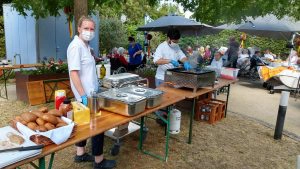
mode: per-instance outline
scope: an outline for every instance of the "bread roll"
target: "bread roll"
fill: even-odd
[[[41,117],[45,114],[40,111],[36,110],[31,110],[33,111],[29,112],[39,117]]]
[[[48,129],[46,130],[50,130],[55,129],[55,126],[54,125],[50,123],[46,123],[44,126]]]
[[[46,122],[41,118],[37,118],[36,121],[36,122],[39,126],[43,126]]]
[[[47,130],[48,129],[44,126],[40,125],[41,126],[37,126],[36,130],[40,131],[41,132],[46,132]]]
[[[64,121],[59,117],[57,117],[58,124],[59,123],[65,123],[65,121]]]
[[[28,124],[27,122],[27,127],[33,130],[36,130],[38,126],[35,122],[29,122]]]
[[[11,132],[8,132],[6,135],[8,138],[10,142],[20,145],[24,143],[24,141],[25,141],[23,137],[20,136]]]
[[[46,107],[42,107],[37,110],[40,111],[43,113],[47,113],[48,112],[48,108]]]
[[[49,114],[44,114],[42,117],[42,119],[53,124],[54,125],[58,124],[58,122],[56,116]]]
[[[59,117],[63,116],[62,115],[62,114],[59,110],[55,109],[51,109],[53,110],[49,110],[47,114],[49,114]]]
[[[28,123],[28,122],[32,122],[37,121],[35,120],[39,117],[34,114],[28,112],[24,112],[26,113],[23,113],[20,115],[22,119]]]
[[[16,116],[15,119],[16,121],[21,122],[23,120],[20,116]]]

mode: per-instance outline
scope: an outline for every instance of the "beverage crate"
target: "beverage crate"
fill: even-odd
[[[212,99],[211,98],[210,103],[218,104],[217,117],[217,119],[218,121],[224,118],[225,117],[225,113],[226,101],[216,99]]]
[[[195,120],[200,121],[204,121],[210,123],[208,124],[213,124],[217,121],[218,117],[217,111],[218,107],[218,104],[213,103],[209,103],[209,101],[208,100],[204,100],[202,101],[198,101],[196,107],[195,116]]]

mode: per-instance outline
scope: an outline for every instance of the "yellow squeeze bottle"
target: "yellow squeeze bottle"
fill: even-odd
[[[81,125],[90,123],[90,109],[81,103],[79,102],[72,102],[73,109],[73,113],[74,121],[77,125]]]

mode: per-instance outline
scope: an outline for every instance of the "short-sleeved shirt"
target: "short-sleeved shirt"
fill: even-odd
[[[67,57],[69,73],[69,75],[72,70],[78,70],[79,72],[79,77],[85,93],[89,97],[91,93],[93,91],[98,91],[98,82],[94,57],[92,56],[90,51],[90,47],[85,44],[78,36],[75,36],[73,40],[69,45],[67,51]],[[75,96],[76,100],[81,102],[81,97],[76,89],[72,80],[70,80],[71,86],[71,88]]]
[[[132,65],[137,65],[141,64],[142,60],[142,58],[141,54],[138,54],[134,57],[133,58],[134,53],[138,52],[138,51],[142,50],[142,48],[140,44],[138,43],[134,43],[136,44],[132,47],[130,44],[128,48],[129,59],[129,63]]]
[[[163,59],[176,60],[176,61],[181,60],[186,57],[180,48],[176,49],[171,48],[168,44],[166,40],[165,42],[161,43],[157,48],[154,54],[154,63],[156,63],[159,59]],[[155,78],[162,80],[164,80],[164,75],[166,70],[169,69],[174,68],[174,66],[170,63],[167,64],[159,65],[156,72]]]

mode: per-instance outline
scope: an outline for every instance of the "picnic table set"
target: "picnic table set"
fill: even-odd
[[[300,70],[298,66],[296,65],[289,65],[285,62],[277,61],[273,61],[267,66],[258,66],[258,73],[260,77],[264,82],[264,84],[270,92],[272,95],[274,92],[274,90],[281,90],[296,91],[296,94],[300,87]]]
[[[46,168],[46,162],[45,157],[50,154],[49,164],[48,168],[52,168],[55,153],[78,142],[104,132],[106,136],[116,139],[118,144],[119,139],[135,131],[139,131],[139,138],[138,149],[142,152],[157,158],[163,161],[167,161],[169,154],[169,141],[171,133],[179,133],[180,129],[174,129],[172,115],[173,105],[186,99],[192,100],[193,105],[190,111],[189,124],[181,124],[189,126],[188,144],[192,143],[193,120],[205,121],[212,124],[218,119],[219,120],[226,117],[227,107],[231,84],[237,82],[236,75],[229,76],[227,71],[227,79],[220,78],[216,81],[216,76],[214,71],[192,70],[189,71],[181,70],[177,69],[167,71],[165,75],[165,83],[155,89],[147,87],[148,81],[135,74],[129,73],[124,73],[107,76],[102,80],[102,88],[101,92],[92,94],[88,99],[88,107],[79,102],[67,100],[55,100],[55,108],[51,109],[47,107],[34,108],[27,112],[22,112],[11,120],[11,125],[0,128],[1,133],[0,142],[0,168],[15,168],[24,164],[29,163],[39,168]],[[166,125],[164,155],[156,155],[149,150],[145,150],[143,146],[146,133],[144,130],[145,126],[145,118],[151,114],[162,109],[166,111],[168,117],[157,115]],[[212,93],[223,87],[227,87],[227,94],[226,101],[217,101],[212,99]],[[205,119],[199,113],[203,108],[203,100],[199,98],[204,98],[206,107],[212,106],[211,109],[205,109]],[[119,154],[116,149],[111,155]],[[32,163],[36,160],[39,161],[38,165]],[[57,91],[55,98],[60,96]],[[185,81],[180,80],[184,76]],[[179,116],[179,123],[180,127],[180,113]],[[140,122],[136,122],[139,118]]]

